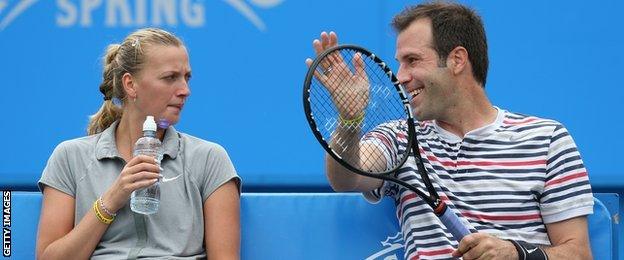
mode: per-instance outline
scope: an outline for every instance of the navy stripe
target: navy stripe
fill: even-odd
[[[557,161],[561,157],[565,155],[573,154],[574,153],[578,153],[578,151],[576,148],[572,147],[561,151],[555,154],[549,158],[547,163],[550,164],[553,162]],[[577,157],[580,161],[580,156],[578,156]]]
[[[496,207],[488,208],[489,207],[478,208],[478,209],[473,207],[460,205],[455,205],[456,208],[459,209],[471,211],[479,211],[487,213],[493,213],[498,212],[503,213],[507,212],[526,211],[539,211],[540,209],[537,205],[520,207],[521,206],[513,207],[506,207],[502,208],[499,206],[500,207]]]
[[[459,212],[469,212],[479,215],[505,216],[539,214],[541,208],[547,207],[565,213],[568,209],[560,207],[569,203],[591,201],[591,188],[586,178],[577,178],[564,183],[555,183],[546,187],[545,183],[572,173],[584,171],[584,166],[573,141],[566,129],[559,122],[532,117],[527,123],[528,116],[506,112],[504,121],[495,129],[485,135],[478,133],[479,136],[470,134],[460,142],[450,142],[438,132],[433,122],[427,122],[416,125],[420,147],[424,151],[422,155],[425,168],[430,177],[437,192],[443,197],[448,198],[448,206],[465,221],[470,221],[473,230],[488,232],[502,231],[506,236],[519,238],[536,243],[548,243],[548,238],[544,223],[540,219],[483,221],[462,217]],[[432,209],[419,197],[401,202],[401,197],[414,195],[410,189],[387,182],[385,194],[394,197],[400,219],[406,244],[406,258],[416,257],[418,251],[428,251],[457,245],[443,225],[437,221]],[[405,121],[397,123],[389,123],[374,130],[392,141],[386,151],[406,150],[407,141],[404,137],[397,140],[396,135],[401,127],[404,134],[408,134]],[[403,167],[391,174],[422,191],[426,190],[417,171],[413,158],[409,158]],[[409,230],[407,223],[427,225]],[[492,165],[481,165],[483,161],[492,163]],[[533,165],[522,165],[522,161],[526,161]],[[519,165],[505,166],[516,161]],[[446,185],[453,187],[450,192]],[[503,165],[495,165],[498,161]],[[562,199],[567,203],[559,203]]]
[[[584,189],[573,192],[568,193],[564,195],[560,195],[556,197],[547,200],[542,203],[551,203],[561,201],[578,196],[579,195],[586,194],[590,194],[592,193],[591,188],[587,188],[589,189]],[[579,185],[584,183],[579,184],[575,184],[571,185],[568,186],[575,187],[583,186],[585,185]],[[589,184],[587,181],[585,184]]]

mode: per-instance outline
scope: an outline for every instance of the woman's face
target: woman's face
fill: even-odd
[[[145,62],[142,69],[136,76],[134,81],[136,94],[136,101],[134,105],[142,116],[153,115],[156,120],[166,119],[170,124],[174,124],[178,122],[182,110],[187,98],[190,94],[189,81],[191,77],[191,70],[189,62],[189,58],[185,47],[167,46],[158,45],[146,47]]]

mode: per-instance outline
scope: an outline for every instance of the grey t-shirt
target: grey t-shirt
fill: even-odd
[[[237,175],[232,163],[223,147],[177,131],[171,125],[165,132],[163,143],[162,174],[168,179],[181,175],[172,181],[160,183],[161,197],[158,213],[150,215],[136,214],[130,210],[129,202],[117,212],[117,216],[105,233],[92,255],[92,259],[149,258],[186,259],[205,258],[204,233],[203,202],[219,187],[233,178],[240,187],[240,179]],[[57,146],[50,158],[38,184],[42,191],[44,185],[54,188],[75,198],[75,226],[92,208],[93,202],[113,184],[126,163],[120,156],[115,144],[115,130],[118,123],[114,123],[102,133],[72,140],[66,141]]]

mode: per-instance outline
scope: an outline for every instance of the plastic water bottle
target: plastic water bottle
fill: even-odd
[[[143,125],[143,137],[139,138],[135,144],[133,156],[142,155],[147,155],[155,158],[160,162],[160,153],[161,141],[156,136],[157,125],[156,124],[153,116],[147,116],[147,117]],[[148,215],[158,212],[160,197],[160,190],[159,181],[148,187],[134,191],[131,195],[131,210],[137,213]]]

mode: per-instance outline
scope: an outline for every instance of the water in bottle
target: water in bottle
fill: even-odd
[[[139,138],[135,144],[133,156],[142,155],[146,155],[154,157],[160,162],[161,157],[160,153],[161,141],[156,136],[157,126],[153,116],[147,116],[147,117],[143,125],[143,137]],[[134,191],[131,195],[131,210],[137,213],[149,215],[157,212],[158,211],[160,196],[160,189],[159,182],[157,182],[148,187]]]

